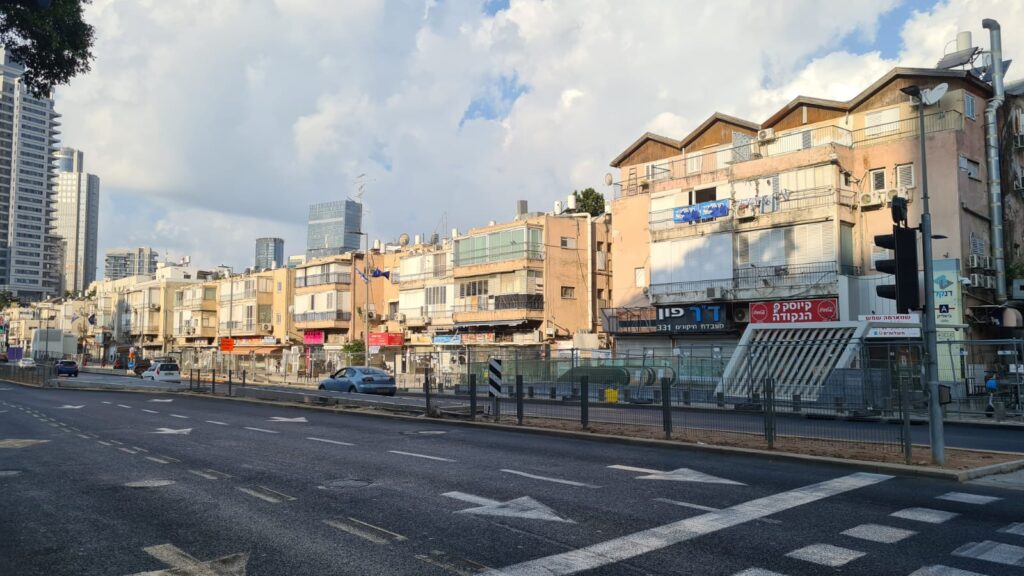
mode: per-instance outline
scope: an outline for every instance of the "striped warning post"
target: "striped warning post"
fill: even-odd
[[[489,358],[489,396],[498,398],[503,397],[502,392],[502,361],[498,358]]]

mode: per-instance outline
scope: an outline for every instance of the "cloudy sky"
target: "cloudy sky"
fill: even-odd
[[[974,31],[975,45],[989,47],[981,19],[992,16],[1002,22],[1007,57],[1022,55],[1010,78],[1024,74],[1024,2],[1009,0],[708,1],[373,0],[93,0],[85,15],[97,30],[93,71],[57,91],[64,143],[85,151],[87,170],[102,177],[100,249],[147,244],[175,258],[190,254],[197,265],[251,266],[256,236],[283,236],[288,255],[304,251],[307,204],[352,196],[357,176],[366,174],[364,225],[375,239],[396,239],[400,233],[442,234],[512,217],[516,199],[528,199],[532,209],[545,210],[576,188],[592,186],[602,192],[609,161],[646,129],[679,138],[716,110],[760,122],[797,94],[846,100],[893,66],[933,66],[960,28]]]

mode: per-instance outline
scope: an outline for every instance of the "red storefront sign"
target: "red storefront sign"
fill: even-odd
[[[750,323],[787,323],[828,322],[838,320],[838,313],[837,300],[833,298],[823,299],[797,300],[772,302],[759,302],[750,304]]]
[[[325,341],[325,334],[323,330],[311,330],[303,332],[303,343],[306,345],[322,345]]]
[[[402,346],[404,343],[404,339],[402,333],[376,332],[369,332],[369,346]]]

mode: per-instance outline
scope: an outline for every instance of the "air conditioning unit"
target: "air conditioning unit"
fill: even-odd
[[[754,218],[756,216],[753,205],[748,204],[738,204],[734,212],[734,218],[737,220],[746,220]]]
[[[375,312],[371,311],[368,311],[367,313],[367,317],[369,320],[373,320],[376,319],[376,315]]]
[[[996,276],[986,276],[985,278],[987,283],[986,287],[990,289],[997,289],[998,286]]]
[[[775,140],[775,134],[773,128],[765,128],[757,132],[757,142],[769,142]]]
[[[968,260],[968,267],[974,269],[982,267],[981,261],[982,257],[976,254],[970,254]],[[972,280],[972,284],[974,284],[973,279]]]
[[[733,320],[738,323],[744,323],[749,322],[749,306],[737,306],[733,311]]]
[[[403,324],[406,320],[406,315],[403,313],[396,313],[394,319],[399,322],[403,322]]]
[[[719,300],[725,297],[725,289],[719,286],[715,286],[713,287],[708,287],[706,290],[706,295],[707,299],[712,300]]]
[[[431,317],[427,316],[422,317],[422,321],[424,325],[430,325],[432,320]]]
[[[906,187],[901,187],[897,188],[888,190],[886,194],[888,202],[891,203],[893,199],[897,197],[902,198],[908,202],[912,201],[911,200],[910,190]]]
[[[979,258],[980,262],[980,267],[989,270],[994,268],[993,261],[992,257],[988,256],[982,256]]]
[[[883,202],[881,197],[878,193],[871,192],[860,193],[859,203],[861,208],[878,207],[882,206]]]
[[[971,274],[970,277],[971,286],[979,288],[987,288],[987,281],[983,275],[979,274]]]
[[[195,328],[189,327],[188,329],[187,327],[186,334],[189,335],[194,335],[195,333]]]
[[[150,304],[149,309],[155,311],[159,311],[160,309],[160,305],[158,304]]]
[[[262,323],[261,327],[263,331],[272,331],[273,329],[273,324],[271,323]]]

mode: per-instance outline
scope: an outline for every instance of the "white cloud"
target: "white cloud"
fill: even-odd
[[[510,217],[519,197],[543,209],[575,188],[602,187],[608,162],[646,129],[679,138],[716,110],[759,121],[797,94],[845,99],[896,63],[874,53],[844,53],[842,37],[872,38],[880,16],[895,0],[832,3],[804,0],[785,2],[649,2],[516,0],[492,18],[471,2],[402,2],[295,0],[97,0],[87,7],[87,18],[98,28],[94,71],[58,91],[64,143],[85,150],[88,168],[101,176],[106,196],[101,247],[140,243],[191,256],[201,265],[251,263],[254,238],[265,235],[284,235],[288,252],[302,252],[307,204],[351,195],[356,174],[369,173],[366,226],[380,238],[466,228]],[[914,16],[902,32],[910,48],[897,59],[901,64],[933,64],[951,31],[970,23],[982,45],[981,16],[1000,18],[1008,56],[1024,50],[1014,30],[1024,29],[1020,2],[953,2]],[[493,99],[496,78],[514,78],[528,90],[494,116],[460,123],[469,104],[483,92]]]

